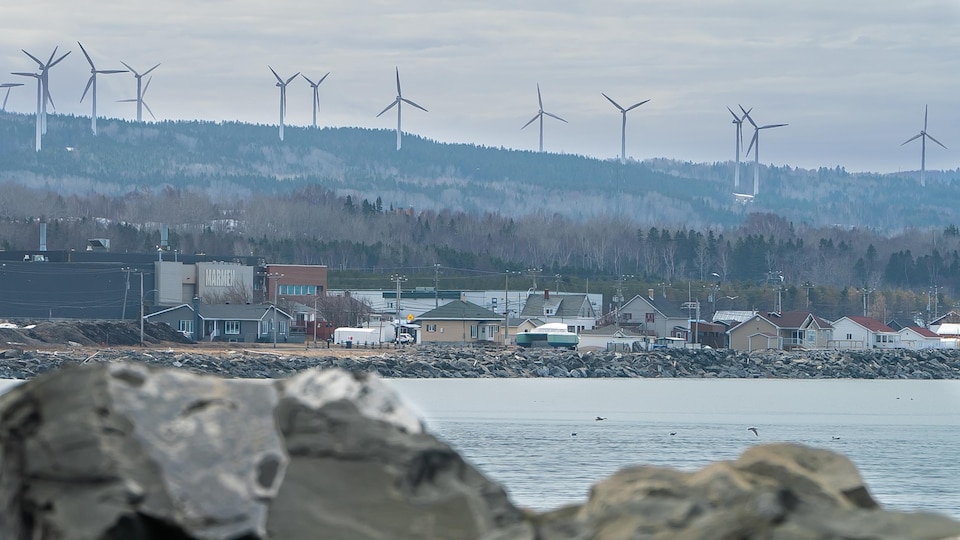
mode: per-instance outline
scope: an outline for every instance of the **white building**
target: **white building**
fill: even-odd
[[[839,319],[833,323],[833,339],[829,346],[839,349],[862,349],[877,348],[884,349],[901,348],[900,340],[901,336],[899,333],[880,321],[869,317],[855,316],[850,316]]]

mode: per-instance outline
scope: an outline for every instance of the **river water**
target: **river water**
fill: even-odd
[[[841,452],[854,462],[875,499],[888,509],[936,511],[960,519],[960,381],[633,379],[396,379],[388,381],[421,415],[431,432],[449,443],[488,476],[505,487],[516,505],[542,510],[585,501],[591,484],[628,465],[649,464],[694,471],[716,460],[732,460],[753,444],[776,442],[794,442]],[[746,430],[756,426],[758,435]]]

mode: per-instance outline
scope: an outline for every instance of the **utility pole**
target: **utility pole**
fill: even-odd
[[[620,310],[624,299],[622,289],[623,291],[623,284],[627,276],[619,275],[616,281],[616,291],[613,300],[615,303],[615,328],[620,329]]]
[[[533,289],[535,292],[538,288],[537,285],[537,281],[538,277],[542,270],[539,268],[531,268],[527,270],[528,274],[532,276],[533,280]]]
[[[269,295],[269,279],[275,279],[275,292],[273,306],[273,347],[277,349],[277,329],[278,323],[277,312],[279,300],[279,278],[283,277],[285,274],[277,273],[268,273],[266,276],[268,283],[268,297]]]
[[[141,296],[140,305],[140,346],[143,347],[144,345],[144,301],[145,303],[144,280],[143,273],[141,270],[140,275],[140,298]]]
[[[440,264],[435,262],[434,266],[435,272],[435,308],[439,307],[439,292],[438,286],[439,280]]]
[[[407,281],[406,277],[399,274],[395,274],[391,277],[391,281],[394,281],[396,285],[396,317],[399,325],[401,320],[401,308],[400,304],[401,294],[401,283]]]
[[[120,270],[126,274],[126,280],[124,294],[122,309],[121,320],[125,320],[125,314],[126,310],[128,293],[130,286],[130,273],[135,271],[133,268],[125,267]]]
[[[810,304],[810,291],[813,287],[810,281],[805,281],[802,286],[806,292],[806,308],[809,312]]]
[[[506,270],[505,273],[505,288],[504,311],[504,319],[505,323],[504,344],[505,347],[509,345],[509,276],[512,274],[520,274],[517,272]]]

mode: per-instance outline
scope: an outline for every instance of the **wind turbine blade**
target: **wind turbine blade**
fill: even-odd
[[[155,121],[156,119],[155,115],[152,112],[147,103],[141,99],[141,102],[143,106],[148,112]]]
[[[140,76],[145,76],[154,70],[162,64],[159,63],[157,64],[146,71]]]
[[[327,72],[323,77],[321,77],[317,83],[317,86],[319,86],[327,77],[330,73],[331,72]]]
[[[925,105],[924,124],[924,133],[927,129],[928,125],[927,120],[928,122],[928,107],[929,106]]]
[[[290,84],[292,81],[293,80],[300,75],[300,72],[298,72],[286,80],[285,85],[288,84]]]
[[[21,76],[26,76],[30,77],[39,78],[39,74],[34,73],[22,72],[11,72],[11,74]]]
[[[51,63],[50,63],[45,67],[48,69],[54,66],[60,62],[69,55],[72,51],[69,51],[56,60]]]
[[[554,114],[544,111],[543,114],[551,117],[564,122],[567,123],[568,123],[566,120]]]
[[[138,100],[134,98],[130,99],[116,100],[116,102],[120,103],[133,102],[137,102]]]
[[[274,75],[278,82],[278,83],[283,83],[283,80],[272,67],[268,65],[268,67],[270,70]]]
[[[144,86],[140,96],[141,101],[146,94],[151,82],[152,82],[152,77],[149,77],[148,80]]]
[[[402,95],[401,90],[398,67],[396,67],[396,80],[397,94],[398,96]]]
[[[379,117],[392,108],[397,105],[400,101],[399,99],[396,99],[376,116]]]
[[[49,90],[45,84],[44,87],[44,95],[46,99],[50,104],[55,111],[56,107]]]
[[[756,142],[757,142],[759,130],[755,130],[755,133],[751,140],[750,145],[749,144],[747,151],[746,149],[745,155],[749,155],[750,151],[753,147]]]
[[[95,77],[95,74],[92,74],[90,78],[89,78],[84,91],[83,92],[80,102],[84,100],[85,96],[92,85],[94,81]]]
[[[751,111],[744,111],[744,116],[755,129],[759,126],[755,123],[749,113]]]
[[[135,77],[139,77],[141,75],[135,71],[132,67],[125,63],[126,62],[121,61],[121,62],[129,71],[129,72],[133,73]]]
[[[39,59],[28,52],[22,49],[21,50],[21,51],[36,62],[41,69],[45,66],[44,65],[43,62],[39,60]]]
[[[652,100],[648,99],[641,102],[635,104],[627,108],[625,112],[628,112]]]
[[[538,83],[537,82],[538,101],[541,112],[543,108],[542,103],[542,98],[540,88]]]
[[[57,52],[58,48],[58,47],[59,46],[55,47],[48,60],[46,65],[49,67],[53,60]]]
[[[87,60],[92,70],[96,70],[95,66],[91,58],[85,49],[79,41],[78,40],[78,44],[83,54]]]
[[[542,116],[542,112],[538,112],[535,116],[522,127],[521,130],[528,126]]]
[[[318,85],[315,83],[310,79],[304,75],[301,74],[301,77],[306,80],[311,87],[315,87]]]
[[[947,147],[941,143],[928,133],[925,133],[926,136],[931,140],[939,145],[945,149],[947,149]]]
[[[411,105],[424,111],[425,112],[429,112],[429,111],[421,106],[415,103],[408,99],[404,98],[399,98],[403,101]]]
[[[786,126],[789,124],[773,124],[769,125],[765,125],[757,128],[758,129],[766,129],[780,127]]]
[[[726,107],[731,114],[734,118],[734,123],[738,123],[742,122],[742,119],[735,114],[729,107]]]
[[[0,88],[10,88],[14,87],[23,86],[23,83],[2,83],[1,85],[0,83]]]
[[[607,100],[613,104],[616,108],[622,112],[626,112],[624,108],[622,107],[615,101],[604,93],[601,93]]]
[[[128,70],[97,70],[96,73],[101,74],[111,74],[124,73],[128,72]]]

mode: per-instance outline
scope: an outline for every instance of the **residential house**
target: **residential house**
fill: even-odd
[[[637,295],[618,309],[620,326],[634,329],[644,335],[660,337],[688,338],[690,314],[683,311],[665,298],[656,298],[653,289],[649,289],[647,296]]]
[[[501,315],[476,304],[459,300],[455,300],[429,311],[415,318],[414,323],[420,325],[420,343],[427,343],[463,344],[482,343],[502,343],[503,339],[502,327],[504,321]]]
[[[914,350],[933,348],[944,348],[941,337],[936,333],[926,328],[915,326],[907,326],[899,330],[900,338],[899,342],[901,347]]]
[[[855,316],[846,316],[833,322],[834,336],[831,346],[838,349],[887,348],[900,348],[900,334],[896,331],[880,321],[871,317]]]
[[[778,349],[789,350],[797,348],[813,349],[829,347],[835,330],[830,322],[806,311],[790,311],[779,313],[758,313],[728,330],[729,348],[740,351],[750,351],[764,349]]]
[[[929,329],[943,337],[960,337],[960,312],[954,311],[950,311],[945,314],[934,319],[928,325]]]
[[[197,341],[260,342],[293,342],[289,331],[293,319],[290,315],[270,304],[199,304],[199,317],[191,304],[182,304],[144,316],[144,320],[165,323]],[[303,343],[302,334],[298,342]]]
[[[536,318],[548,323],[564,323],[570,332],[579,333],[583,331],[592,329],[596,326],[597,314],[587,294],[567,293],[551,295],[550,290],[544,290],[542,294],[534,293],[529,295],[520,314],[520,318]]]

